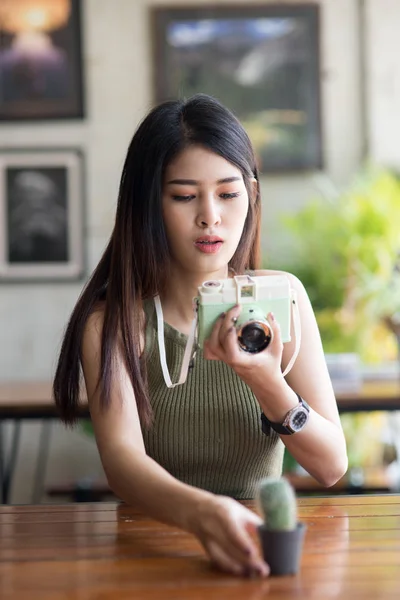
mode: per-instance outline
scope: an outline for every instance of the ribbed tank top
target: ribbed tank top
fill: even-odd
[[[268,475],[279,476],[282,471],[284,445],[274,430],[269,437],[262,433],[260,417],[261,412],[258,402],[250,389],[225,362],[205,360],[201,349],[197,350],[194,365],[190,370],[185,384],[170,389],[165,385],[160,362],[157,335],[157,322],[154,304],[152,300],[144,302],[147,326],[144,358],[147,363],[149,394],[154,414],[154,425],[149,429],[142,429],[147,454],[174,476],[185,483],[219,494],[227,495],[239,499],[254,498],[258,480]],[[188,337],[165,323],[164,328],[167,363],[173,382],[178,379]]]

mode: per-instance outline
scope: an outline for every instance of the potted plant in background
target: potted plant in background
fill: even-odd
[[[314,309],[329,367],[348,356],[359,357],[364,376],[388,365],[398,359],[400,344],[400,181],[390,170],[367,167],[355,177],[348,189],[326,198],[315,198],[297,213],[283,216],[283,223],[293,240],[292,260],[283,264],[277,256],[268,261],[270,267],[291,271],[304,283]],[[367,428],[373,429],[378,437],[384,434],[386,419],[376,412],[361,415],[349,414],[341,415],[347,441],[350,471],[363,469],[367,447],[370,443],[368,436],[357,435]],[[294,460],[285,452],[285,464],[295,471]],[[332,381],[336,390],[340,389],[340,379],[335,380],[335,373],[331,370]]]
[[[391,277],[389,281],[383,280],[383,281],[370,276],[365,283],[366,288],[369,292],[371,296],[371,312],[373,320],[381,320],[389,330],[394,334],[397,345],[397,354],[400,359],[400,256],[398,258]]]
[[[386,170],[366,168],[342,194],[338,192],[336,197],[328,199],[316,198],[295,214],[282,216],[284,227],[290,232],[294,247],[290,264],[279,264],[279,257],[272,258],[273,266],[295,273],[305,285],[315,312],[326,353],[357,353],[364,364],[372,364],[395,359],[397,354],[396,340],[378,310],[384,291],[390,292],[389,287],[397,263],[400,246],[400,182],[394,174]],[[393,294],[390,299],[395,303]]]
[[[306,527],[304,523],[298,522],[297,511],[297,499],[293,488],[285,477],[278,479],[270,477],[262,480],[259,484],[257,498],[257,505],[264,518],[265,523],[258,528],[264,558],[270,567],[272,575],[284,575],[297,573],[299,569],[304,534]]]

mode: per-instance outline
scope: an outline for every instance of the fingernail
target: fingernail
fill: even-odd
[[[274,314],[275,313],[270,312],[269,315],[270,320],[274,322],[276,320]]]
[[[257,570],[258,574],[263,577],[265,577],[269,575],[269,568],[265,565],[260,565]]]
[[[223,319],[226,315],[226,313],[224,312],[220,314],[220,318]]]

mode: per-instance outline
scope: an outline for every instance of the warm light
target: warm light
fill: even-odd
[[[33,31],[50,31],[62,27],[68,20],[71,8],[70,4],[70,0],[0,0],[0,30],[15,34]]]
[[[47,20],[48,17],[46,13],[43,9],[34,9],[26,13],[26,19],[32,29],[45,29]]]

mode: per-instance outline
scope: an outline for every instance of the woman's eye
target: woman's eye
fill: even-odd
[[[174,195],[173,194],[172,199],[177,201],[186,202],[191,200],[196,197],[193,195],[188,195],[182,196],[178,195]]]
[[[234,192],[232,193],[226,193],[220,194],[220,197],[223,199],[230,199],[238,197],[240,194],[240,192]]]

